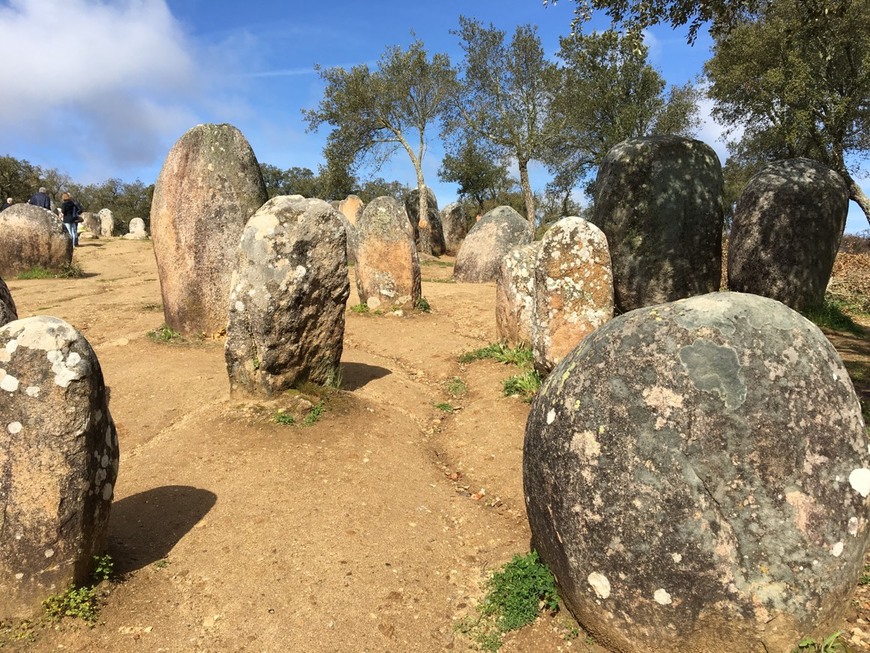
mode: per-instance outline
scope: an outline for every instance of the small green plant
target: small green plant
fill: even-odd
[[[445,388],[448,394],[453,398],[458,398],[464,396],[468,391],[467,385],[465,383],[460,377],[454,376],[445,383]]]
[[[183,340],[183,338],[181,334],[165,324],[156,329],[147,333],[148,337],[156,342],[179,342]]]
[[[74,262],[70,262],[61,266],[54,276],[57,278],[82,278],[84,275],[84,271],[81,266]]]
[[[28,270],[20,272],[17,276],[17,279],[21,280],[42,279],[47,279],[52,278],[55,276],[52,271],[41,267],[33,267]]]
[[[94,556],[95,566],[92,576],[95,582],[109,581],[114,576],[114,562],[109,554],[101,556]]]
[[[503,382],[503,392],[505,396],[519,396],[523,401],[530,402],[542,384],[542,380],[538,372],[532,369],[521,374],[510,377]]]
[[[171,564],[171,560],[165,558],[159,560],[154,563],[154,567],[158,569],[163,569],[167,567]]]
[[[491,576],[486,584],[487,594],[477,609],[478,619],[466,620],[459,624],[459,629],[473,639],[484,651],[496,651],[500,648],[504,634],[535,622],[542,608],[555,613],[559,608],[559,600],[553,575],[540,560],[537,552],[533,551],[524,556],[518,555]]]
[[[843,631],[838,631],[829,635],[820,642],[810,637],[806,637],[799,642],[793,653],[848,653],[848,648],[841,638]]]
[[[273,414],[273,422],[284,425],[295,425],[295,417],[290,413],[286,412],[282,410],[280,410]]]
[[[79,618],[92,625],[96,620],[98,610],[97,597],[92,587],[87,586],[76,588],[71,586],[66,592],[53,595],[43,601],[43,607],[48,618],[54,621],[58,621],[65,617]]]
[[[451,404],[447,403],[436,403],[435,408],[449,414],[454,412],[454,408]]]
[[[351,311],[357,314],[363,314],[371,312],[368,305],[364,303],[361,303],[350,307]]]
[[[252,359],[252,366],[254,370],[258,370],[260,366],[260,361],[257,355],[255,354]]]
[[[161,308],[163,307],[159,304],[153,303],[148,303],[143,305],[143,310],[146,311],[155,311],[163,309]]]
[[[469,363],[477,360],[490,359],[507,364],[514,364],[523,367],[530,367],[533,363],[533,353],[529,348],[521,346],[512,349],[501,343],[493,343],[485,347],[462,354],[459,358],[459,363]]]
[[[324,402],[320,402],[311,409],[308,413],[303,420],[302,425],[305,426],[311,426],[315,424],[320,418],[325,410],[325,406]]]
[[[420,298],[415,301],[414,308],[421,312],[431,312],[431,306],[425,297],[421,296]]]

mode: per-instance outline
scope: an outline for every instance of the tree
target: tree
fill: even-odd
[[[0,201],[5,201],[7,197],[11,197],[16,202],[26,202],[37,189],[41,173],[40,169],[25,160],[19,160],[8,155],[0,157]]]
[[[377,170],[399,147],[406,152],[415,170],[418,188],[425,190],[423,160],[426,150],[426,129],[438,121],[445,109],[448,98],[454,94],[455,73],[446,54],[436,54],[429,58],[421,41],[415,40],[406,52],[395,46],[388,48],[378,62],[378,69],[373,72],[364,64],[348,70],[336,67],[318,71],[327,85],[318,109],[303,112],[311,132],[325,122],[335,127],[327,138],[326,155],[336,163],[350,162],[350,169],[368,159]],[[420,217],[428,215],[428,193],[420,192]]]
[[[454,147],[455,152],[446,154],[438,173],[441,180],[458,184],[458,195],[461,200],[471,199],[475,202],[477,215],[484,213],[484,206],[487,199],[495,199],[501,191],[510,186],[507,167],[498,161],[494,153],[481,150],[481,144],[467,135],[459,141],[459,145]]]
[[[529,25],[517,27],[510,43],[505,43],[506,33],[491,25],[487,28],[472,18],[460,17],[460,28],[453,33],[460,37],[460,46],[465,54],[459,93],[451,107],[447,133],[463,131],[471,137],[487,143],[501,160],[516,159],[526,212],[532,235],[535,228],[534,200],[529,179],[529,163],[534,160],[541,160],[553,141],[559,137],[560,127],[548,119],[556,78],[556,65],[546,60],[536,27]]]
[[[356,192],[356,193],[364,203],[369,203],[378,197],[388,196],[393,198],[400,204],[404,202],[404,198],[411,190],[408,186],[397,181],[387,181],[380,177],[365,181]]]
[[[555,177],[548,189],[565,197],[595,170],[611,148],[626,139],[669,134],[690,135],[698,127],[696,89],[690,84],[680,87],[672,87],[666,94],[664,78],[647,62],[647,48],[610,30],[600,33],[583,34],[577,33],[560,40],[559,57],[565,62],[561,71],[560,91],[553,102],[552,111],[562,125],[562,135],[547,154],[547,163]]]
[[[736,157],[747,166],[781,158],[807,157],[823,163],[843,176],[851,196],[870,221],[870,200],[854,180],[853,173],[860,159],[870,154],[870,0],[772,0],[759,14],[734,27],[728,35],[716,38],[712,57],[704,67],[711,84],[707,93],[715,102],[713,114],[733,131],[742,129],[742,135],[731,146]]]

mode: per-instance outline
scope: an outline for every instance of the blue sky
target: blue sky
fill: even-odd
[[[231,123],[247,137],[260,161],[284,168],[299,166],[317,171],[329,127],[307,134],[301,110],[317,107],[323,88],[313,66],[374,65],[388,45],[408,46],[416,34],[431,52],[446,52],[456,64],[462,57],[454,34],[460,15],[473,17],[511,33],[518,24],[536,24],[547,53],[556,53],[559,37],[568,34],[574,5],[569,0],[544,8],[539,0],[441,0],[437,4],[404,0],[304,2],[265,0],[0,0],[0,57],[4,87],[0,107],[0,152],[69,174],[76,183],[99,183],[111,177],[153,183],[171,145],[188,129],[200,123]],[[685,30],[657,27],[647,33],[651,61],[671,84],[682,84],[697,77],[709,52],[709,39],[702,35],[693,48],[685,44]],[[436,178],[443,152],[433,129],[424,167],[427,183],[434,188],[441,207],[455,199],[455,187]],[[377,175],[415,185],[413,170],[402,152]],[[712,145],[724,162],[726,154],[721,128],[707,118],[696,136]],[[864,216],[852,206],[847,232],[867,229]],[[542,189],[549,177],[541,168],[533,171],[532,184]],[[591,27],[607,27],[603,17]],[[870,183],[862,179],[865,191],[870,192]]]

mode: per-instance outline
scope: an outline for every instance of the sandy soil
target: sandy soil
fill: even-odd
[[[310,427],[284,426],[269,419],[275,407],[230,400],[221,341],[156,343],[146,335],[164,322],[151,242],[116,240],[84,241],[74,256],[87,275],[80,279],[8,281],[21,317],[39,314],[61,316],[84,333],[98,355],[111,396],[110,409],[120,432],[121,466],[111,518],[109,550],[121,579],[100,585],[105,601],[95,628],[73,620],[35,628],[33,641],[0,640],[3,650],[151,652],[306,651],[467,651],[474,645],[455,629],[458,621],[473,612],[490,571],[530,548],[521,481],[521,449],[528,404],[502,395],[501,382],[515,370],[487,360],[460,366],[458,355],[494,342],[494,284],[449,284],[451,267],[431,262],[423,266],[423,292],[433,311],[400,316],[347,314],[342,391],[330,399],[322,418]],[[563,613],[508,637],[501,651],[602,651]],[[870,602],[860,594],[845,629],[866,628]],[[468,392],[452,397],[445,385],[453,376],[462,379]],[[450,415],[434,406],[442,401],[456,408]],[[359,303],[354,291],[348,305]]]

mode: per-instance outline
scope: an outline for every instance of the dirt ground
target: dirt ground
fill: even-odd
[[[104,605],[94,628],[69,618],[58,625],[38,625],[26,640],[0,639],[3,650],[148,652],[323,651],[468,651],[474,644],[455,627],[464,616],[473,615],[490,572],[529,548],[530,535],[524,512],[521,471],[522,440],[529,405],[502,394],[501,382],[516,369],[487,360],[461,366],[457,356],[495,341],[494,284],[450,284],[451,268],[442,261],[423,264],[423,293],[433,310],[404,316],[347,314],[342,391],[330,400],[321,418],[311,426],[286,426],[269,419],[275,407],[230,400],[221,340],[161,344],[146,335],[164,323],[151,241],[83,240],[74,257],[86,274],[79,279],[7,280],[21,317],[46,314],[63,318],[83,332],[97,353],[111,397],[110,410],[119,430],[121,461],[110,525],[109,550],[121,578],[101,585]],[[507,637],[502,652],[602,651],[564,612]],[[870,598],[861,592],[844,628],[858,645],[870,630]],[[863,340],[842,338],[835,343],[860,366],[870,359],[870,349]],[[458,376],[467,388],[465,394],[448,392],[448,381]],[[448,414],[435,405],[448,402],[456,410]],[[359,303],[354,290],[348,306]]]

